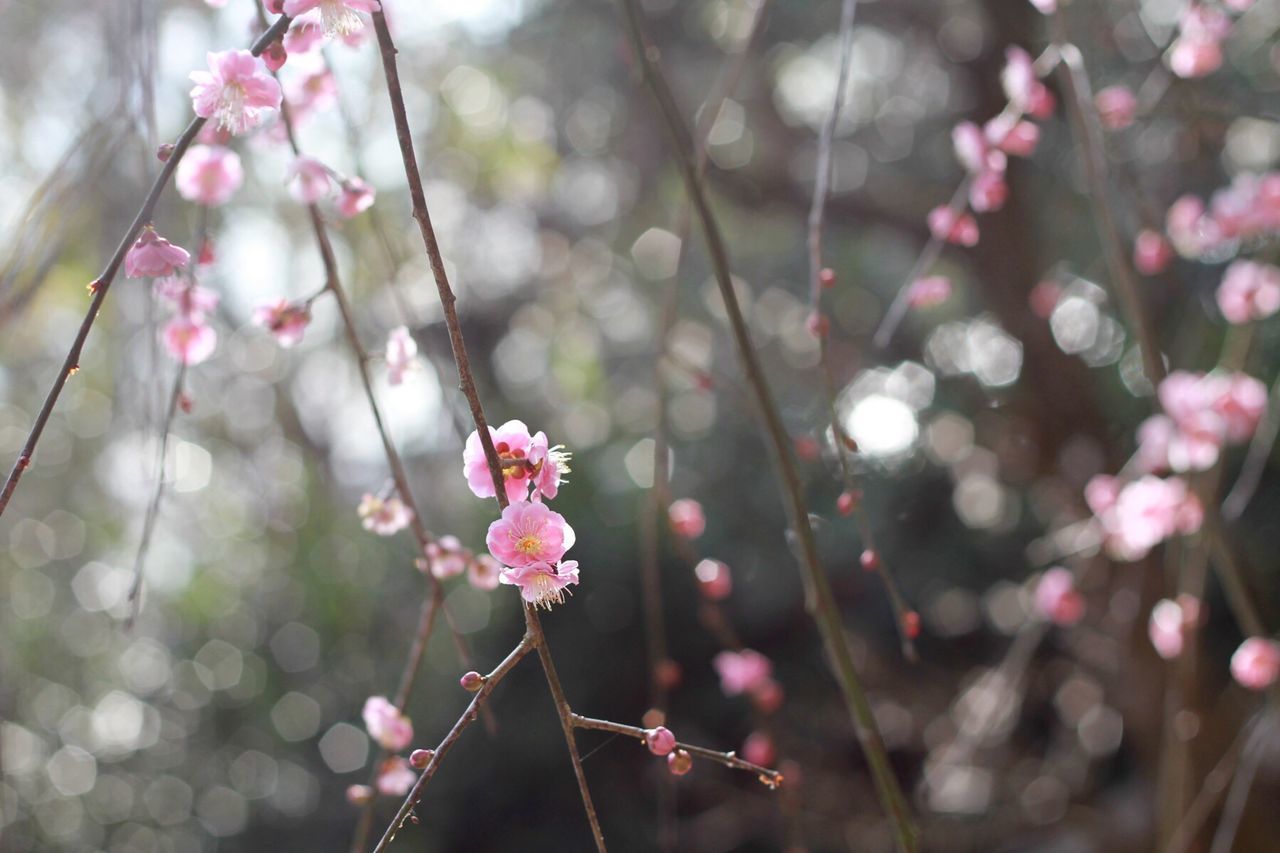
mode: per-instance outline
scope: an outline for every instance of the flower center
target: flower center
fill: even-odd
[[[324,0],[321,4],[321,14],[326,34],[345,36],[362,29],[362,23],[358,15],[352,10],[346,6],[344,0]]]
[[[234,133],[239,133],[246,129],[245,101],[246,95],[244,88],[238,83],[228,83],[223,86],[216,113],[219,126]]]
[[[535,534],[527,534],[520,537],[517,541],[515,546],[517,550],[526,555],[532,556],[540,551],[542,547],[542,540]]]

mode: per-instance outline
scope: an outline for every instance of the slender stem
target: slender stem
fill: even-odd
[[[4,512],[22,475],[32,462],[40,438],[67,380],[77,371],[85,342],[128,251],[144,225],[150,221],[161,196],[177,166],[206,122],[205,118],[195,117],[178,138],[133,220],[104,269],[92,285],[93,295],[89,308],[24,444],[0,492],[0,517]],[[252,44],[251,51],[256,57],[287,29],[291,19],[283,14]]]
[[[1273,450],[1280,427],[1280,379],[1272,387],[1269,405],[1262,422],[1256,430],[1237,479],[1221,505],[1221,514],[1224,520],[1233,521],[1240,517],[1256,492],[1264,470]]]
[[[917,847],[916,834],[905,800],[890,763],[870,705],[859,680],[831,588],[822,569],[801,481],[791,454],[788,436],[753,346],[731,278],[727,252],[698,175],[691,136],[658,63],[656,49],[649,45],[638,0],[620,0],[632,46],[646,81],[662,113],[693,205],[701,224],[718,285],[747,379],[755,394],[787,504],[791,526],[797,536],[810,609],[823,639],[836,677],[841,686],[855,730],[869,765],[878,793],[900,849],[913,852]]]
[[[373,12],[373,20],[394,121],[412,204],[412,215],[418,225],[439,295],[459,376],[460,389],[467,400],[495,487],[495,497],[500,507],[505,509],[508,503],[502,466],[495,449],[476,386],[456,309],[456,297],[449,282],[443,259],[431,221],[413,142],[397,67],[396,50],[383,13],[379,9]],[[606,848],[575,742],[573,728],[569,720],[570,710],[562,689],[535,609],[527,605],[524,610],[528,635],[537,646],[548,685],[556,704],[582,801],[598,851],[604,853]]]
[[[1223,813],[1211,845],[1210,853],[1231,853],[1248,801],[1249,793],[1262,760],[1266,757],[1265,741],[1274,727],[1274,720],[1267,718],[1262,721],[1252,733],[1246,743],[1223,808]]]
[[[446,755],[462,734],[476,719],[488,696],[523,657],[534,648],[537,639],[527,632],[518,644],[495,669],[486,676],[483,683],[466,709],[435,749],[431,758],[379,842],[374,849],[374,853],[380,853],[393,841],[396,834],[409,818],[415,806],[421,801],[426,788]]]
[[[713,761],[728,767],[753,773],[759,777],[762,782],[772,788],[778,787],[784,780],[783,774],[775,770],[741,759],[733,752],[721,752],[702,747],[677,741],[676,746],[693,756]],[[578,728],[591,729],[629,736],[645,742],[646,738],[644,729],[608,721],[585,717],[577,714],[572,714],[572,724]]]
[[[1184,812],[1180,823],[1163,849],[1164,853],[1183,853],[1188,850],[1204,824],[1208,819],[1226,790],[1244,751],[1246,744],[1250,743],[1262,719],[1261,715],[1255,715],[1240,730],[1235,739],[1213,768],[1206,774],[1199,791]]]

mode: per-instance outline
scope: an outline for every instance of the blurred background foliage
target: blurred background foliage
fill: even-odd
[[[1080,490],[1091,475],[1120,467],[1144,410],[1139,361],[1111,300],[1069,127],[1059,111],[1033,158],[1011,163],[1009,205],[984,218],[978,247],[945,252],[937,268],[958,283],[946,306],[912,315],[886,352],[869,337],[927,238],[924,217],[963,177],[951,150],[950,127],[999,112],[1005,46],[1044,47],[1046,22],[1027,2],[860,2],[849,90],[836,139],[826,252],[837,274],[831,351],[880,549],[923,621],[919,664],[904,663],[880,582],[859,570],[857,528],[834,511],[837,483],[808,316],[805,228],[819,128],[835,90],[837,1],[772,2],[737,89],[711,125],[709,178],[754,336],[793,435],[818,439],[823,455],[804,466],[828,568],[894,761],[920,815],[928,850],[1152,850],[1163,764],[1163,666],[1145,640],[1146,614],[1164,584],[1161,556],[1114,568],[1092,547],[1077,555],[1090,615],[1069,633],[1030,624],[1026,580],[1062,550],[1047,534],[1087,517]],[[303,344],[283,351],[247,320],[259,300],[311,295],[324,281],[303,210],[282,191],[289,158],[270,132],[236,142],[249,178],[232,204],[213,213],[218,353],[187,374],[194,410],[176,423],[165,474],[172,480],[148,560],[146,606],[130,632],[120,624],[174,368],[155,344],[159,308],[141,282],[119,281],[0,529],[0,843],[6,851],[345,850],[356,816],[343,791],[366,778],[373,750],[358,716],[365,697],[393,691],[426,590],[408,538],[381,539],[361,530],[355,503],[387,484],[386,466],[331,304],[321,299]],[[675,224],[684,197],[655,108],[636,78],[615,5],[597,0],[399,0],[388,4],[431,203],[490,421],[519,418],[574,450],[574,471],[556,506],[577,530],[582,586],[544,621],[571,701],[578,712],[637,725],[648,704],[636,522],[652,477],[657,308],[680,249]],[[212,50],[249,44],[252,3],[0,0],[0,236],[0,459],[14,459],[86,306],[85,287],[119,238],[156,168],[153,152],[188,120],[187,75]],[[801,770],[780,792],[703,762],[676,784],[680,850],[883,850],[889,842],[856,742],[807,616],[777,491],[695,228],[680,270],[679,316],[661,375],[670,400],[672,494],[701,500],[709,523],[698,549],[733,566],[732,620],[744,643],[771,656],[787,697],[778,718],[778,752]],[[339,102],[303,120],[303,150],[378,188],[374,213],[337,225],[335,241],[367,345],[376,350],[390,326],[409,324],[426,358],[404,386],[377,388],[429,528],[480,548],[494,508],[465,490],[459,457],[468,426],[429,269],[416,241],[375,47],[330,45]],[[445,764],[400,846],[422,850],[588,850],[589,839],[552,705],[535,664],[525,662],[493,696],[495,731],[471,730]],[[1239,172],[1274,168],[1280,151],[1275,1],[1261,0],[1235,30],[1224,70],[1204,81],[1173,81],[1152,117],[1110,140],[1117,214],[1130,234],[1184,191],[1205,195]],[[681,740],[737,750],[754,725],[747,701],[720,693],[689,565],[664,553],[664,615],[671,655],[684,672],[667,719]],[[747,0],[645,0],[665,68],[690,120],[749,27]],[[1065,15],[1096,84],[1142,84],[1156,70],[1181,4],[1175,0],[1075,0]],[[584,733],[585,766],[613,849],[654,850],[663,766],[635,744]],[[1229,683],[1224,662],[1240,637],[1213,592],[1191,753],[1197,781],[1223,753],[1256,700]],[[1182,262],[1145,289],[1173,363],[1207,370],[1224,331],[1204,313],[1220,270]],[[517,596],[452,581],[447,605],[483,670],[502,658],[522,632]],[[457,651],[440,625],[410,709],[420,747],[434,744],[466,705]],[[1235,535],[1266,615],[1280,614],[1274,554],[1279,491],[1271,474]],[[170,192],[155,219],[165,236],[190,245],[197,213]],[[1052,277],[1076,307],[1049,323],[1027,307],[1032,286]],[[1266,850],[1277,826],[1267,808],[1247,815],[1238,850]],[[1255,374],[1270,382],[1280,341],[1273,323],[1254,340]],[[1264,762],[1255,803],[1276,796],[1278,764]]]

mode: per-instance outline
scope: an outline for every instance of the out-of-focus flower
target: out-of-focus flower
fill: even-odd
[[[446,535],[427,545],[426,552],[432,575],[442,580],[454,577],[463,573],[472,559],[472,555],[455,536]]]
[[[1036,586],[1034,597],[1035,608],[1040,615],[1057,625],[1067,627],[1078,623],[1085,613],[1085,600],[1075,586],[1073,573],[1063,567],[1054,567],[1044,572]]]
[[[957,214],[948,205],[941,205],[931,210],[927,218],[928,227],[935,238],[956,244],[971,247],[977,244],[979,237],[979,232],[976,220],[968,213]]]
[[[186,266],[190,259],[190,254],[184,249],[171,243],[157,233],[153,226],[147,225],[142,230],[139,236],[126,255],[124,263],[126,276],[132,278],[172,276],[179,269]]]
[[[1235,680],[1243,686],[1252,690],[1263,690],[1274,684],[1280,674],[1280,645],[1276,641],[1258,637],[1249,637],[1243,641],[1231,658],[1230,669]]]
[[[468,579],[473,587],[487,591],[494,589],[499,585],[502,566],[496,559],[485,553],[474,557],[468,564]]]
[[[907,296],[908,304],[916,308],[928,308],[942,304],[949,298],[952,292],[952,282],[947,276],[928,276],[916,280],[910,284]]]
[[[1033,154],[1038,144],[1040,136],[1039,127],[1032,122],[1019,119],[1003,113],[988,121],[984,126],[984,134],[989,142],[1004,152],[1013,156],[1028,157]]]
[[[200,318],[178,315],[169,320],[164,327],[162,337],[165,348],[169,355],[177,361],[188,366],[198,364],[208,359],[216,349],[217,335],[215,330]]]
[[[672,531],[677,535],[685,539],[695,539],[701,536],[705,530],[706,524],[705,516],[701,505],[698,501],[688,498],[683,498],[672,502],[668,508],[668,518]]]
[[[1029,54],[1017,46],[1006,49],[1006,64],[1001,74],[1001,81],[1006,95],[1013,106],[1020,111],[1038,119],[1046,119],[1053,114],[1056,104],[1054,96],[1036,76],[1033,61]]]
[[[385,358],[388,368],[388,381],[393,386],[401,384],[406,374],[417,366],[417,360],[418,346],[406,326],[395,327],[389,334],[386,345]]]
[[[750,649],[744,649],[740,651],[722,651],[713,658],[713,665],[719,675],[723,692],[730,697],[753,692],[771,680],[772,663],[765,655]]]
[[[1179,76],[1185,78],[1194,78],[1206,76],[1221,67],[1223,57],[1221,42],[1230,32],[1232,20],[1220,10],[1204,4],[1191,4],[1186,8],[1179,22],[1179,35],[1170,48],[1167,59],[1170,69]]]
[[[243,183],[244,173],[239,156],[234,152],[222,146],[197,145],[192,147],[178,165],[176,170],[175,181],[179,193],[184,199],[208,206],[224,205]]]
[[[300,342],[311,319],[309,308],[304,304],[291,302],[282,298],[258,306],[253,312],[252,322],[268,330],[282,347],[289,348]]]
[[[413,518],[413,511],[404,504],[398,496],[392,496],[384,499],[366,492],[357,508],[364,528],[379,535],[388,536],[393,535],[408,526]]]
[[[364,26],[357,12],[373,13],[378,7],[377,0],[285,0],[283,7],[285,14],[295,17],[318,8],[326,35],[346,36],[359,30]]]
[[[368,209],[373,205],[375,198],[375,192],[373,188],[358,177],[351,177],[342,182],[339,197],[337,203],[337,208],[341,215],[347,218],[351,218]]]
[[[313,204],[325,196],[331,188],[331,177],[328,167],[318,160],[307,156],[302,156],[295,159],[289,168],[288,181],[290,195],[301,204]]]
[[[1128,87],[1121,85],[1113,85],[1098,91],[1095,96],[1095,104],[1103,127],[1109,130],[1118,130],[1129,126],[1133,121],[1137,106],[1137,98]]]
[[[409,746],[413,738],[413,727],[410,719],[384,696],[370,696],[363,707],[362,716],[370,737],[385,749],[391,752],[399,752]]]
[[[269,110],[279,109],[282,96],[280,86],[266,68],[263,62],[247,50],[231,50],[218,53],[210,52],[208,58],[209,71],[193,71],[189,78],[197,85],[190,91],[196,116],[215,120],[218,126],[238,136],[259,125]]]
[[[728,597],[732,589],[732,581],[730,567],[721,561],[710,559],[703,559],[695,565],[694,572],[702,595],[711,600],[718,601]]]
[[[1155,275],[1165,270],[1172,259],[1173,253],[1172,248],[1162,235],[1147,228],[1138,233],[1135,239],[1133,257],[1134,265],[1138,272],[1148,276]]]
[[[1006,167],[1007,161],[1004,153],[997,148],[993,148],[991,142],[976,124],[967,121],[956,125],[952,132],[953,143],[958,160],[970,173],[977,174],[988,172],[1002,173]]]
[[[1086,498],[1097,514],[1104,531],[1108,550],[1116,559],[1132,561],[1143,558],[1155,545],[1177,534],[1193,533],[1199,529],[1203,519],[1203,510],[1198,499],[1178,477],[1161,478],[1147,475],[1124,485],[1114,496],[1114,501],[1107,505],[1102,484],[1086,491]]]
[[[402,797],[411,789],[417,780],[417,775],[406,759],[398,756],[393,756],[384,761],[379,767],[375,785],[378,793],[387,796]]]
[[[1280,269],[1273,265],[1238,259],[1227,268],[1216,294],[1217,303],[1224,317],[1229,323],[1240,324],[1269,317],[1280,311]]]
[[[1148,626],[1150,640],[1157,653],[1164,659],[1173,659],[1180,656],[1185,644],[1186,634],[1200,619],[1200,601],[1189,595],[1180,595],[1177,600],[1162,599],[1154,606],[1151,613]]]
[[[977,174],[973,179],[970,186],[969,197],[971,207],[977,212],[985,212],[996,211],[1003,207],[1008,197],[1009,189],[1002,173],[989,171]]]

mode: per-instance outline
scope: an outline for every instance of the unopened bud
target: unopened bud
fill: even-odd
[[[434,751],[427,749],[416,749],[410,755],[409,762],[412,767],[419,770],[425,769],[428,765],[434,755]]]
[[[901,618],[903,635],[910,640],[914,640],[919,636],[921,628],[921,621],[918,612],[910,610],[903,613]]]
[[[361,806],[365,805],[372,801],[374,795],[374,791],[370,786],[358,784],[347,787],[346,798],[351,805]]]
[[[681,776],[686,774],[692,769],[693,763],[692,756],[686,751],[681,748],[670,753],[667,757],[669,770],[674,775]]]
[[[861,501],[861,493],[857,490],[842,492],[839,496],[836,503],[838,512],[844,516],[849,516],[856,510]]]
[[[283,14],[283,8],[284,0],[266,0],[266,9],[273,14]]]
[[[462,676],[460,680],[461,687],[470,692],[477,692],[482,688],[486,680],[484,676],[477,672],[473,671],[469,671]]]
[[[862,568],[866,571],[871,572],[877,570],[880,565],[880,559],[877,552],[872,549],[865,549],[860,556],[860,561]]]
[[[833,269],[829,268],[823,268],[819,274],[819,281],[822,287],[829,289],[835,286],[836,282],[836,275]]]
[[[682,678],[682,670],[679,663],[670,659],[665,659],[658,664],[656,675],[659,683],[664,689],[670,690],[678,686]]]
[[[651,753],[658,756],[665,756],[671,753],[676,744],[676,739],[670,730],[662,726],[645,730],[645,741]]]
[[[266,66],[272,71],[277,71],[284,66],[288,58],[288,54],[281,41],[275,41],[264,50],[262,54],[262,58]]]
[[[824,337],[828,334],[830,326],[828,318],[822,314],[815,312],[810,314],[806,322],[806,327],[810,333],[816,337]]]
[[[157,158],[162,162],[167,162],[172,155],[175,148],[174,144],[170,143],[165,143],[158,146],[156,153]]]

